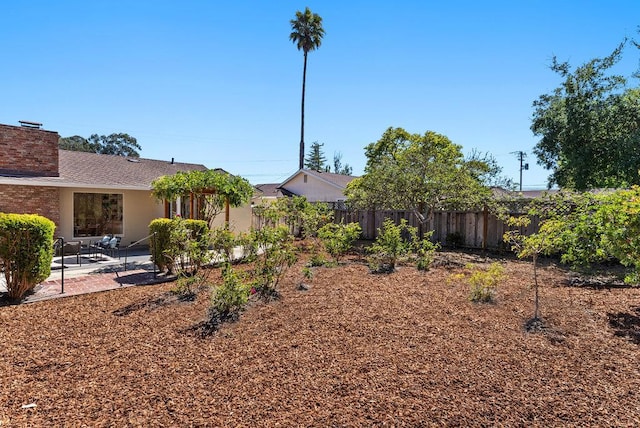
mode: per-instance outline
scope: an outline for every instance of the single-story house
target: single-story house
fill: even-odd
[[[312,170],[308,169],[301,169],[278,185],[276,184],[264,184],[255,186],[263,191],[262,197],[266,199],[271,199],[288,196],[305,196],[309,202],[323,202],[335,206],[343,204],[346,199],[344,193],[348,183],[357,177],[352,176]]]
[[[267,184],[258,184],[254,186],[258,191],[259,193],[254,196],[253,202],[258,204],[263,203],[267,203],[272,202],[284,196],[280,188],[279,189],[280,184],[272,183]]]
[[[188,217],[189,202],[177,200],[170,204],[158,201],[151,195],[151,182],[162,175],[172,175],[179,171],[206,170],[205,165],[176,162],[172,160],[158,160],[81,152],[59,150],[58,145],[59,136],[57,132],[42,130],[38,125],[30,124],[26,126],[0,125],[0,191],[0,212],[39,214],[52,220],[56,225],[56,236],[62,236],[67,240],[94,240],[106,234],[113,234],[121,237],[124,246],[145,238],[148,234],[148,225],[153,219],[178,214]],[[251,210],[248,206],[231,209],[230,222],[235,230],[247,230],[251,224]],[[217,218],[215,222],[221,224],[225,220]]]

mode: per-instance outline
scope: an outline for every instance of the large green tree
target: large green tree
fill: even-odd
[[[305,159],[305,167],[312,170],[319,171],[324,171],[325,169],[326,158],[322,149],[324,144],[316,141],[311,144],[308,155]]]
[[[103,135],[93,134],[87,139],[77,135],[69,137],[63,137],[59,139],[59,148],[65,150],[117,155],[131,157],[139,157],[138,151],[142,149],[135,138],[125,133],[114,133],[107,136]]]
[[[306,7],[304,12],[296,11],[296,18],[290,21],[292,31],[291,32],[289,38],[292,42],[296,44],[298,50],[302,50],[304,57],[302,89],[301,116],[301,132],[299,158],[299,169],[304,168],[304,156],[305,152],[304,141],[304,122],[305,100],[307,60],[308,52],[316,49],[320,47],[325,31],[322,25],[322,19],[318,14],[312,13],[310,9]]]
[[[626,187],[633,184],[640,184],[640,90],[627,87],[627,79],[623,76],[611,73],[611,69],[620,61],[626,42],[622,42],[608,57],[594,59],[572,70],[568,62],[560,62],[554,57],[550,68],[561,77],[563,83],[551,93],[542,95],[534,103],[534,111],[531,129],[535,135],[541,137],[534,150],[539,163],[552,171],[548,185],[558,184],[562,187],[578,189]]]
[[[475,208],[483,204],[489,199],[490,191],[482,182],[478,175],[480,161],[475,159],[473,165],[466,162],[459,146],[453,143],[445,136],[429,130],[424,134],[411,134],[401,128],[388,128],[379,140],[366,146],[367,162],[364,175],[355,179],[348,185],[346,193],[350,204],[368,208],[401,209],[414,209],[429,217],[434,210],[448,208],[452,209]]]

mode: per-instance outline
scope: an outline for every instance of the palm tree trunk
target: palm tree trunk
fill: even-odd
[[[299,165],[299,169],[304,169],[304,155],[305,151],[304,138],[304,120],[305,98],[306,75],[307,63],[307,51],[304,51],[304,61],[303,72],[302,91],[301,114],[301,131],[300,144]]]

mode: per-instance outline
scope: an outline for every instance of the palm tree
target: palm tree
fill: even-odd
[[[304,60],[302,90],[301,117],[301,132],[299,162],[299,169],[303,169],[304,165],[304,155],[305,151],[304,144],[304,117],[305,95],[307,56],[308,52],[317,49],[320,45],[325,32],[322,26],[322,18],[317,14],[312,13],[307,6],[304,12],[296,11],[296,18],[290,21],[292,29],[289,39],[297,45],[297,49],[303,51],[304,55]]]

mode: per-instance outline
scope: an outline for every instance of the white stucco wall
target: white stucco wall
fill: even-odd
[[[60,188],[60,226],[56,233],[57,237],[63,236],[66,241],[75,240],[94,241],[101,237],[74,237],[73,210],[73,196],[74,192],[87,193],[118,193],[123,194],[123,231],[121,244],[122,248],[145,237],[149,234],[148,224],[154,219],[164,217],[164,204],[157,201],[153,198],[150,191],[119,190],[94,188]],[[230,209],[230,224],[233,230],[237,232],[250,230],[252,222],[252,209],[250,203],[240,207]],[[214,226],[222,226],[224,222],[224,211],[214,220]],[[144,241],[140,245],[146,245],[149,241]]]
[[[245,232],[250,230],[252,222],[252,208],[250,204],[247,204],[240,207],[230,208],[230,229],[235,232]],[[219,214],[213,222],[212,227],[220,227],[224,225],[225,219],[224,209],[223,212]]]
[[[287,182],[284,188],[292,193],[305,196],[309,202],[334,202],[345,199],[343,192],[335,186],[329,183],[323,181],[310,174],[300,173]],[[307,175],[307,183],[304,182],[304,176]]]
[[[164,206],[153,198],[150,191],[122,190],[92,188],[88,189],[82,188],[62,188],[60,191],[60,227],[56,234],[65,238],[65,240],[94,240],[99,237],[86,237],[74,238],[73,233],[74,229],[73,220],[73,196],[74,192],[86,193],[118,193],[123,194],[123,230],[121,246],[126,246],[148,235],[148,225],[154,218],[164,217]],[[148,244],[148,242],[144,242],[141,244]]]

